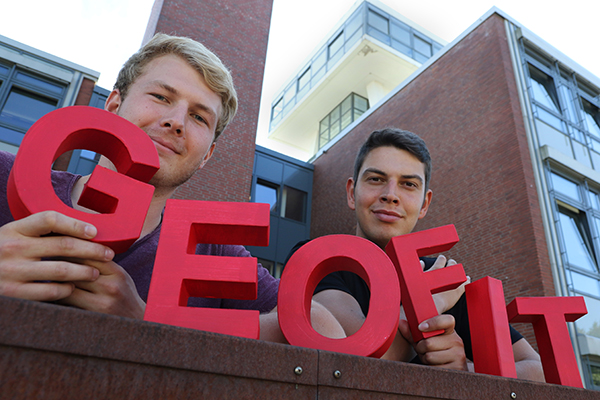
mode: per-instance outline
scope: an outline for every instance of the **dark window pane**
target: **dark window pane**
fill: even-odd
[[[305,222],[304,221],[306,198],[306,192],[302,191],[286,186],[284,186],[282,200],[282,204],[284,209],[281,216],[301,222]]]
[[[254,202],[259,203],[266,203],[270,205],[270,209],[272,212],[275,211],[277,203],[277,197],[278,191],[276,186],[259,180],[256,185],[255,192],[255,197]]]
[[[10,69],[7,67],[3,65],[0,65],[0,75],[8,75],[8,73]]]
[[[0,141],[6,142],[14,145],[19,146],[24,136],[24,132],[19,131],[0,126]]]
[[[64,89],[64,86],[56,84],[51,83],[22,73],[17,73],[16,78],[18,81],[30,84],[51,92],[61,95]]]
[[[57,105],[57,100],[44,97],[19,89],[14,88],[10,93],[6,103],[0,114],[0,122],[7,124],[26,130],[30,128],[39,118],[51,111],[55,110]]]

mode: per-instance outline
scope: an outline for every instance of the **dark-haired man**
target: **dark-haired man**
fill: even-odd
[[[431,173],[431,158],[425,142],[419,137],[411,132],[395,129],[384,129],[372,133],[361,147],[356,158],[353,177],[348,179],[346,186],[348,206],[356,213],[356,235],[370,240],[384,249],[392,237],[411,233],[420,218],[424,218],[432,201],[432,192],[429,188]],[[462,370],[472,370],[470,338],[463,285],[455,290],[436,295],[434,299],[439,312],[449,311],[421,323],[418,328],[423,332],[443,330],[443,334],[414,343],[406,320],[401,316],[398,334],[384,358],[408,362],[417,354],[415,360],[424,364]],[[347,335],[353,334],[362,326],[369,307],[370,292],[366,283],[358,276],[349,272],[341,271],[329,275],[318,285],[313,299],[327,307],[341,324]],[[511,335],[518,377],[533,380],[544,381],[539,356],[519,333],[511,328]],[[438,259],[422,258],[422,263],[425,269],[445,267],[446,260],[442,255]],[[456,263],[450,259],[449,264]]]

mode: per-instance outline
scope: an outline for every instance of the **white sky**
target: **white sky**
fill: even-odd
[[[154,0],[17,0],[3,3],[0,34],[101,73],[99,85],[110,90],[122,63],[140,46]],[[553,0],[423,0],[416,1],[397,0],[379,0],[449,43],[494,5],[595,75],[600,77],[600,33],[597,27],[600,10],[600,0],[572,0],[568,2]],[[356,0],[274,0],[257,139],[257,144],[283,151],[266,139],[272,98],[286,81],[301,65],[351,7]]]

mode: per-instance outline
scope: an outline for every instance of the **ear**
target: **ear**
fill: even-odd
[[[198,170],[202,168],[208,161],[212,156],[216,145],[216,142],[213,142],[205,155],[198,169]]]
[[[432,190],[428,189],[427,193],[425,195],[424,199],[419,215],[418,219],[422,219],[426,214],[428,210],[429,205],[431,204],[432,198]]]
[[[122,99],[120,93],[118,89],[114,89],[110,94],[105,103],[105,105],[104,109],[112,113],[117,114],[119,108],[122,101]]]
[[[347,202],[350,209],[355,210],[355,190],[353,178],[349,177],[347,181],[346,187],[347,197]]]

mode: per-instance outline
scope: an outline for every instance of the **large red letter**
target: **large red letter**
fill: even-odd
[[[139,237],[154,190],[153,186],[146,184],[159,168],[159,159],[154,145],[145,132],[130,122],[109,112],[91,107],[65,107],[47,114],[38,120],[29,130],[23,140],[8,180],[7,193],[8,202],[14,218],[20,219],[39,212],[53,210],[77,219],[91,223],[99,230],[94,241],[112,247],[117,253],[124,252]],[[83,191],[79,204],[103,214],[92,214],[72,209],[63,203],[55,193],[50,176],[51,167],[56,158],[65,152],[74,149],[86,149],[100,153],[111,159],[119,173],[97,166]]]
[[[470,284],[465,287],[470,329],[475,372],[513,378],[517,378],[512,346],[503,290],[501,281],[488,276]]]
[[[196,255],[195,251],[197,243],[222,244],[238,244],[267,246],[269,237],[269,205],[260,203],[241,203],[211,202],[169,199],[165,209],[157,253],[149,291],[144,320],[231,335],[259,339],[259,312],[255,310],[235,310],[187,307],[188,297],[205,297],[250,300],[257,298],[257,259],[250,257],[227,257]]]
[[[394,264],[398,274],[402,295],[402,302],[407,319],[410,326],[413,339],[416,343],[422,339],[443,333],[443,330],[424,333],[418,330],[418,325],[422,322],[439,314],[438,313],[431,295],[437,293],[453,289],[465,282],[466,278],[462,264],[457,264],[429,272],[423,272],[419,258],[425,256],[449,250],[459,241],[454,225],[447,225],[441,227],[395,237],[390,242],[386,247],[386,252]]]
[[[544,371],[545,378],[548,383],[552,383],[583,388],[582,383],[567,327],[566,322],[573,322],[588,312],[583,297],[531,297],[515,298],[507,307],[508,317],[511,322],[532,322]]]
[[[360,237],[345,235],[332,235],[317,238],[300,248],[289,260],[284,270],[280,284],[278,303],[279,324],[287,340],[293,345],[364,356],[381,357],[391,345],[398,328],[400,300],[400,291],[397,277],[392,264],[383,251],[373,243]],[[336,271],[350,271],[363,278],[371,290],[369,312],[363,325],[355,334],[343,339],[333,339],[322,336],[312,328],[310,317],[311,302],[316,285],[327,275]]]

